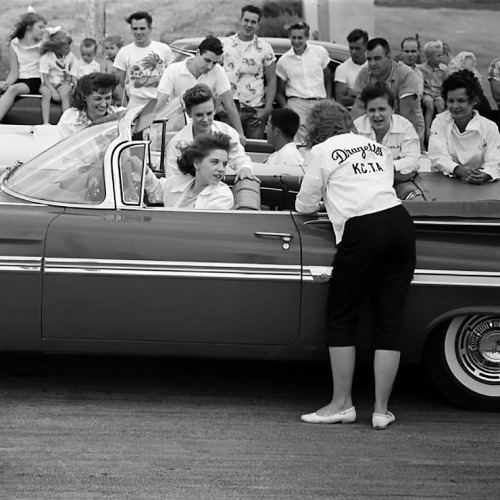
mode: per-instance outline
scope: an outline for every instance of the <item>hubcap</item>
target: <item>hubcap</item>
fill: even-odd
[[[500,384],[500,318],[496,317],[478,316],[472,316],[465,319],[460,328],[456,337],[455,347],[458,360],[464,371],[481,382],[496,385]]]

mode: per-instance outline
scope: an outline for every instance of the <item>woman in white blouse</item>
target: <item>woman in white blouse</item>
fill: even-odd
[[[228,210],[234,207],[234,199],[231,189],[221,181],[225,174],[232,139],[227,135],[220,132],[214,133],[209,132],[199,136],[184,148],[177,162],[179,174],[164,178],[158,179],[151,170],[147,170],[145,189],[150,202],[162,203],[166,207],[192,209]]]
[[[447,110],[437,116],[432,123],[429,144],[429,155],[433,169],[443,172],[445,175],[458,177],[464,181],[473,184],[480,184],[498,179],[500,175],[500,135],[496,124],[480,115],[475,109],[479,105],[482,94],[481,86],[478,80],[470,70],[460,70],[450,75],[443,83],[442,94],[447,106]]]
[[[73,98],[72,107],[65,111],[58,122],[57,129],[58,136],[60,140],[80,130],[105,117],[110,116],[125,108],[119,107],[112,106],[113,91],[117,84],[118,80],[114,75],[104,73],[96,72],[84,76],[78,81]]]
[[[360,98],[366,109],[366,114],[356,119],[354,124],[359,134],[389,148],[393,154],[394,172],[394,183],[396,184],[410,180],[418,172],[420,159],[420,143],[418,135],[412,124],[405,118],[394,113],[395,97],[391,90],[382,82],[378,82],[363,89]]]

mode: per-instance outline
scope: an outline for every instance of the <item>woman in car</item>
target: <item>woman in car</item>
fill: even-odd
[[[222,182],[225,172],[231,147],[231,138],[227,135],[220,132],[213,133],[208,132],[198,136],[189,144],[182,149],[181,155],[177,158],[178,174],[165,178],[158,179],[151,170],[147,170],[145,185],[146,193],[150,202],[155,203],[162,203],[166,207],[193,209],[228,210],[234,207],[234,199],[230,188]]]
[[[199,136],[207,132],[221,132],[229,136],[231,140],[229,154],[229,168],[235,171],[238,178],[253,178],[251,160],[240,143],[238,131],[225,123],[214,120],[215,110],[215,98],[209,87],[204,84],[198,84],[186,91],[183,97],[185,111],[192,120],[169,141],[166,151],[166,176],[174,175],[178,172],[177,159],[180,155],[183,148]]]
[[[348,111],[336,102],[322,101],[314,107],[308,120],[309,140],[313,147],[296,203],[297,210],[302,213],[316,212],[323,201],[334,230],[337,248],[330,285],[327,309],[327,338],[333,378],[333,396],[331,402],[315,412],[301,416],[303,422],[320,424],[353,423],[357,417],[351,394],[356,352],[356,330],[365,296],[371,296],[375,320],[374,331],[374,346],[375,400],[372,424],[375,429],[384,429],[396,419],[388,409],[388,403],[399,364],[402,341],[399,330],[407,293],[415,267],[415,232],[412,220],[393,190],[394,168],[391,155],[386,147],[355,133],[353,123]]]
[[[420,159],[420,143],[418,135],[413,126],[407,119],[394,113],[395,97],[391,90],[382,82],[363,88],[360,98],[366,109],[366,114],[356,119],[354,124],[359,134],[389,148],[393,154],[394,174],[394,183],[397,184],[412,179],[418,171]]]
[[[429,155],[433,169],[440,171],[445,175],[458,177],[464,181],[473,184],[480,184],[498,179],[500,175],[500,136],[497,125],[483,116],[475,109],[479,104],[483,94],[481,86],[478,80],[470,70],[461,70],[451,74],[442,84],[442,94],[447,106],[447,110],[437,115],[432,123],[429,145]]]
[[[57,126],[59,139],[62,139],[82,129],[98,120],[111,115],[123,109],[112,105],[113,91],[118,82],[116,76],[109,74],[96,72],[84,76],[78,81],[73,99],[73,106],[63,113]]]

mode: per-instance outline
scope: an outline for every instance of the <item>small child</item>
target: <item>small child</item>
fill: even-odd
[[[417,66],[422,71],[424,79],[424,89],[422,102],[425,112],[425,139],[429,140],[430,129],[434,114],[439,114],[445,110],[445,104],[441,94],[442,83],[448,77],[449,73],[448,67],[442,63],[443,49],[443,43],[439,40],[427,42],[424,46],[424,51],[426,62]]]
[[[112,35],[105,38],[103,43],[104,59],[101,64],[101,72],[110,73],[114,73],[113,63],[118,52],[123,46],[123,40],[121,36],[117,35]]]
[[[88,74],[100,71],[100,65],[95,59],[97,51],[97,43],[95,39],[90,38],[86,38],[81,41],[80,47],[80,51],[81,59],[77,61],[76,76],[78,79]]]
[[[42,86],[39,88],[42,96],[42,116],[44,125],[49,124],[50,112],[50,101],[61,102],[62,111],[67,110],[70,106],[70,95],[73,87],[76,83],[76,73],[77,59],[71,52],[72,37],[67,32],[59,28],[53,28],[49,39],[44,42],[41,49],[42,56],[40,60],[40,72],[42,76]]]

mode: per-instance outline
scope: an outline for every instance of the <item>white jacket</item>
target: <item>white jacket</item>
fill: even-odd
[[[441,171],[446,175],[452,175],[455,168],[459,165],[476,168],[480,168],[491,176],[493,181],[500,178],[500,135],[496,124],[480,115],[477,110],[463,133],[459,131],[449,111],[445,111],[436,116],[432,123],[429,144],[429,155],[433,170]]]

